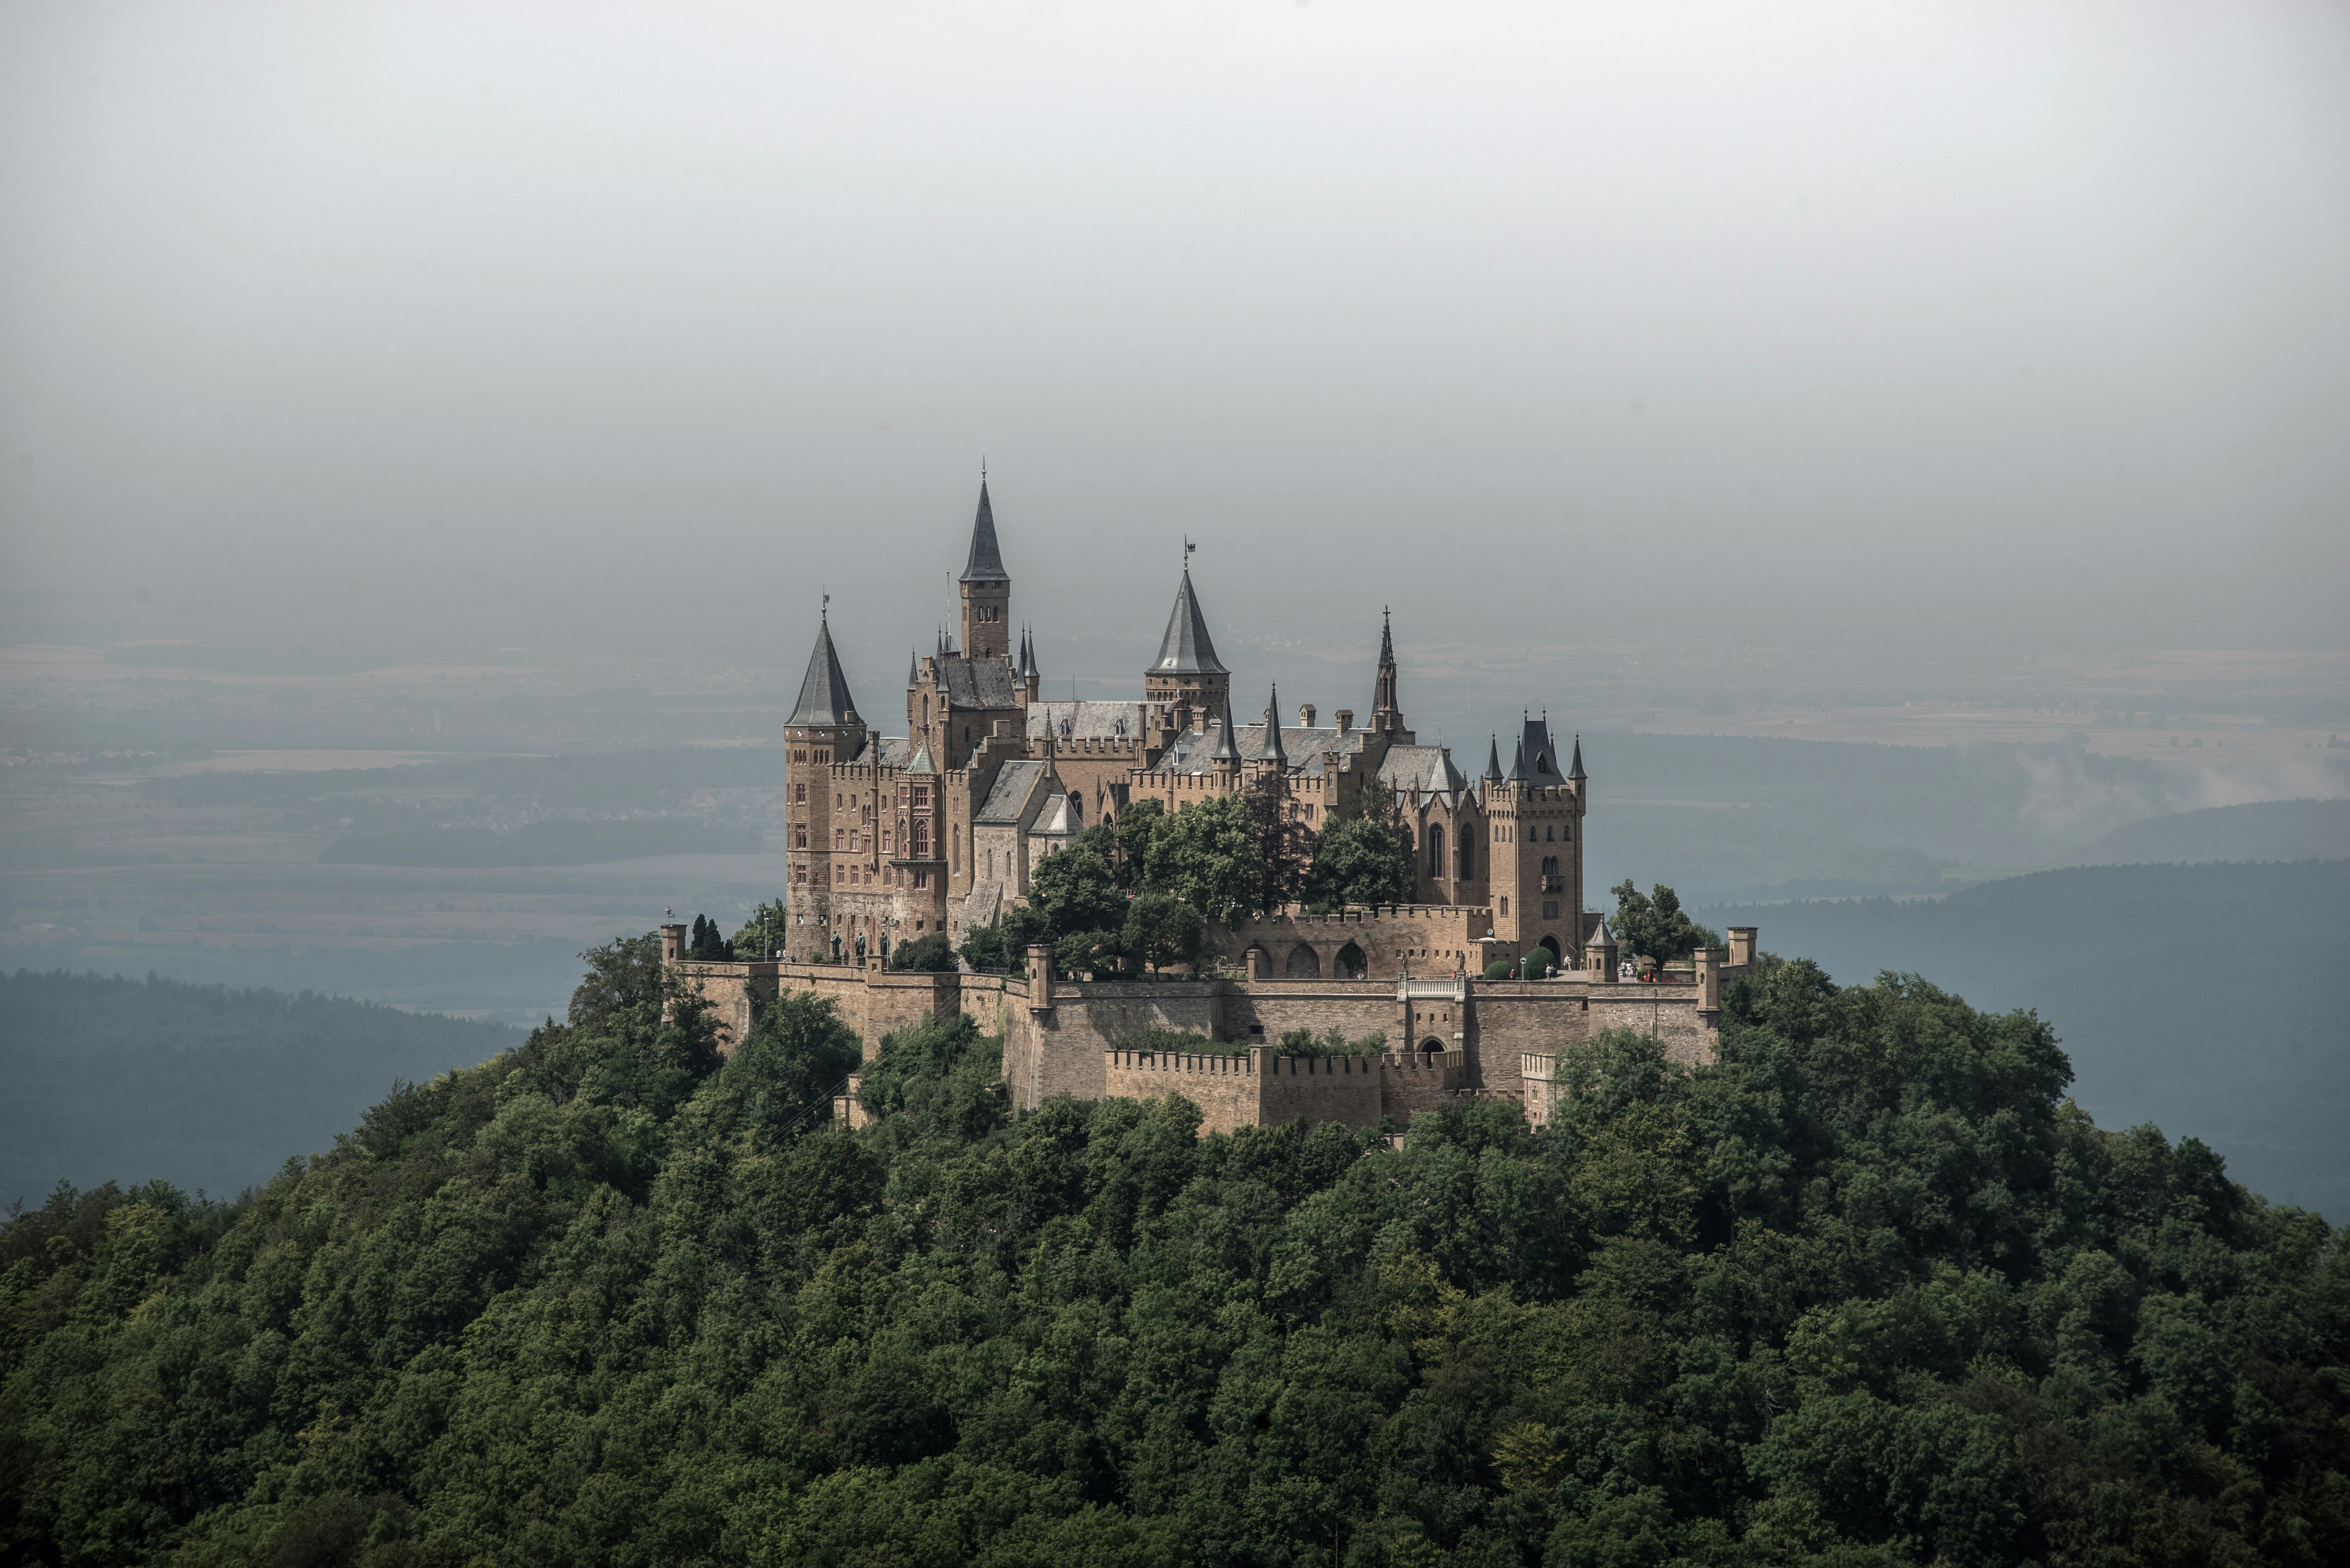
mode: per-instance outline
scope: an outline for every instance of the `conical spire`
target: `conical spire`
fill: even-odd
[[[1227,697],[1221,718],[1217,742],[1209,754],[1209,761],[1221,763],[1228,763],[1235,764],[1241,760],[1236,742],[1236,732]]]
[[[829,634],[828,617],[820,619],[819,630],[795,710],[785,722],[786,727],[838,727],[858,724],[854,703]]]
[[[1391,638],[1391,610],[1387,607],[1383,607],[1383,619],[1382,642],[1379,659],[1379,668],[1383,670],[1393,669],[1396,664]]]
[[[916,685],[919,680],[919,651],[910,649],[910,665],[906,684],[910,688]]]
[[[1151,674],[1228,674],[1216,656],[1189,576],[1186,564],[1161,646],[1151,670]]]
[[[1001,558],[986,479],[983,473],[966,569],[960,578],[961,582],[1009,582],[1010,578]]]
[[[1527,777],[1525,766],[1523,743],[1521,740],[1515,753],[1513,765],[1507,777],[1512,782],[1523,782]]]
[[[1575,737],[1572,763],[1567,777],[1570,782],[1578,783],[1585,781],[1587,776],[1585,771],[1580,753],[1579,732]]]
[[[1492,738],[1489,753],[1489,761],[1482,778],[1492,781],[1499,781],[1503,776],[1498,757],[1498,737],[1496,732]]]
[[[1287,761],[1282,742],[1278,693],[1276,685],[1271,689],[1270,705],[1266,716],[1266,732],[1260,755],[1260,761],[1278,763],[1285,769]]]

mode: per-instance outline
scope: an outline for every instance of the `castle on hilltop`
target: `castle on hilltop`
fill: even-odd
[[[983,477],[960,589],[961,629],[909,658],[902,739],[879,735],[859,713],[824,621],[785,732],[789,869],[785,958],[857,960],[938,930],[953,941],[1024,898],[1035,861],[1138,800],[1155,797],[1170,809],[1277,778],[1297,819],[1314,828],[1366,783],[1391,790],[1412,839],[1416,904],[1489,910],[1489,943],[1448,956],[1467,961],[1546,947],[1555,964],[1575,967],[1593,920],[1583,909],[1583,834],[1588,786],[1578,743],[1565,760],[1544,719],[1526,718],[1505,773],[1496,738],[1479,779],[1466,778],[1443,745],[1421,745],[1405,719],[1390,628],[1384,624],[1367,722],[1341,707],[1326,725],[1309,702],[1284,723],[1275,692],[1252,723],[1234,722],[1230,670],[1220,659],[1186,559],[1161,642],[1134,701],[1045,701],[1033,637],[1013,638],[1012,587]]]
[[[895,1030],[962,1011],[1003,1040],[1003,1075],[1015,1102],[1180,1094],[1202,1106],[1208,1131],[1306,1117],[1395,1126],[1451,1099],[1508,1097],[1540,1123],[1559,1093],[1552,1070],[1556,1052],[1611,1025],[1651,1034],[1679,1061],[1711,1060],[1723,983],[1756,961],[1752,927],[1645,984],[1621,984],[1616,940],[1583,902],[1584,833],[1590,788],[1577,740],[1564,762],[1546,722],[1526,714],[1505,772],[1497,736],[1479,777],[1465,777],[1444,747],[1422,745],[1406,722],[1390,628],[1384,623],[1367,722],[1341,708],[1325,726],[1308,703],[1284,724],[1274,692],[1253,723],[1240,723],[1186,556],[1163,638],[1134,701],[1045,701],[1034,636],[1013,633],[1012,589],[983,475],[960,591],[960,629],[909,658],[902,738],[879,735],[859,713],[824,619],[785,734],[788,867],[781,950],[766,959],[718,962],[690,958],[683,924],[662,926],[664,962],[712,1002],[729,1050],[763,1002],[795,992],[827,997],[873,1054]],[[1145,798],[1182,806],[1268,785],[1298,823],[1315,828],[1363,787],[1389,791],[1411,839],[1412,902],[1316,912],[1292,905],[1211,933],[1239,975],[1079,982],[1055,974],[1050,948],[1030,948],[1024,976],[889,971],[890,949],[940,932],[953,943],[1024,899],[1037,862]],[[1296,1030],[1388,1039],[1378,1056],[1284,1055],[1274,1044]],[[1556,979],[1484,981],[1486,964],[1542,948],[1563,971]],[[1124,1047],[1140,1030],[1191,1033],[1211,1049],[1170,1054]]]

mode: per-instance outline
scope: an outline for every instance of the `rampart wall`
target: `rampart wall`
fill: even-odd
[[[1718,1032],[1720,982],[1751,972],[1751,964],[1667,972],[1667,983],[1601,983],[1579,973],[1547,981],[1270,979],[1074,982],[1060,978],[913,972],[785,962],[712,963],[671,960],[681,977],[712,1000],[729,1052],[748,1030],[754,1004],[785,993],[828,999],[872,1057],[889,1033],[959,1012],[1003,1042],[1003,1072],[1017,1106],[1033,1106],[1059,1095],[1086,1100],[1131,1092],[1147,1078],[1154,1098],[1175,1078],[1196,1076],[1211,1128],[1236,1116],[1279,1122],[1296,1115],[1367,1126],[1384,1114],[1401,1123],[1450,1097],[1494,1094],[1522,1099],[1532,1119],[1546,1120],[1557,1091],[1550,1080],[1556,1053],[1616,1026],[1659,1039],[1672,1060],[1690,1064],[1712,1061]],[[1253,1049],[1279,1066],[1257,1071],[1253,1091],[1221,1083],[1230,1069],[1116,1065],[1121,1038],[1144,1028],[1172,1030]],[[1380,1033],[1390,1044],[1375,1110],[1364,1115],[1363,1082],[1349,1081],[1350,1069],[1288,1065],[1370,1059],[1277,1056],[1270,1044],[1297,1028],[1321,1035],[1335,1028],[1350,1041]],[[1394,929],[1441,934],[1445,926],[1399,921]],[[1195,1060],[1222,1064],[1256,1058],[1201,1053]],[[1336,933],[1375,923],[1330,918]],[[1396,947],[1441,948],[1441,935]],[[1258,923],[1258,929],[1288,929],[1286,922]]]

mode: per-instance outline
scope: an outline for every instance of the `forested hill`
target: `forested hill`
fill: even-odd
[[[9,1561],[427,1564],[1600,1564],[2337,1563],[2350,1557],[2350,1262],[2323,1220],[2254,1201],[2200,1144],[2097,1129],[2064,1098],[2070,1069],[2041,1021],[1979,1013],[1919,981],[1839,991],[1810,964],[1776,965],[1729,990],[1720,1067],[1682,1074],[1636,1036],[1602,1036],[1566,1064],[1577,1090],[1558,1127],[1531,1135],[1513,1105],[1482,1103],[1416,1121],[1400,1149],[1329,1125],[1201,1138],[1185,1103],[1064,1102],[1010,1116],[993,1043],[960,1017],[896,1037],[865,1082],[874,1126],[852,1135],[799,1116],[858,1052],[854,1036],[812,1002],[774,1006],[723,1064],[691,1004],[663,1023],[658,957],[643,939],[599,953],[567,1016],[511,1054],[384,1100],[347,1141],[238,1206],[199,1208],[162,1188],[59,1199],[0,1232],[0,1521]]]
[[[185,1188],[228,1194],[264,1181],[291,1155],[326,1148],[399,1079],[420,1079],[498,1055],[525,1038],[517,1029],[321,995],[84,974],[19,971],[0,980],[0,1209],[21,1198],[37,1202],[62,1179],[80,1186],[161,1178]]]

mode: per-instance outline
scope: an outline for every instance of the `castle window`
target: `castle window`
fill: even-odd
[[[794,826],[793,847],[805,849],[807,846],[807,831],[805,824]]]
[[[929,826],[926,820],[916,818],[912,825],[912,854],[915,858],[929,858]]]
[[[795,804],[805,804],[806,799],[806,785],[804,782],[795,785],[795,793],[794,797]]]
[[[929,784],[915,784],[911,790],[911,804],[913,808],[919,810],[928,809],[931,804],[931,792]]]
[[[1507,896],[1503,896],[1499,901],[1499,911],[1502,916],[1507,917],[1509,913],[1509,899]]]
[[[846,834],[844,829],[835,828],[833,835],[833,846],[836,851],[843,850],[846,846]]]

